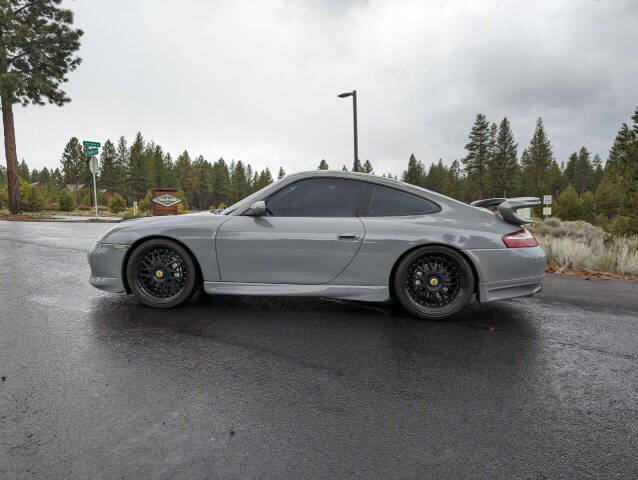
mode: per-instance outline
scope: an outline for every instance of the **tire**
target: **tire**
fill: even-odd
[[[457,252],[448,248],[437,246],[427,246],[415,250],[404,257],[400,262],[396,270],[393,281],[394,290],[401,305],[410,313],[422,319],[435,320],[442,320],[453,316],[465,308],[470,301],[474,292],[474,278],[473,271],[467,260]]]
[[[164,239],[152,239],[141,244],[132,252],[127,263],[126,273],[129,286],[139,301],[152,308],[170,308],[178,306],[189,298],[195,289],[197,272],[194,262],[190,254],[181,246],[175,242]]]

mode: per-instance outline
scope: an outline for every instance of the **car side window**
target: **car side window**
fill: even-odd
[[[342,217],[355,216],[363,195],[366,186],[364,182],[346,179],[328,178],[316,178],[303,180],[287,186],[277,192],[266,200],[267,215],[282,217]]]
[[[367,216],[385,216],[426,214],[439,211],[439,207],[432,202],[419,196],[391,188],[375,185],[374,189],[371,195],[365,214]]]

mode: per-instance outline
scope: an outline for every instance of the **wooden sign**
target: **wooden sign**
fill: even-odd
[[[177,196],[177,188],[151,188],[152,196],[152,212],[153,216],[176,215],[178,212],[178,205],[181,201]]]

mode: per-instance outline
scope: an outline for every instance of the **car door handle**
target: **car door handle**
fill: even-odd
[[[338,239],[357,239],[361,236],[358,233],[354,232],[345,232],[337,235]]]

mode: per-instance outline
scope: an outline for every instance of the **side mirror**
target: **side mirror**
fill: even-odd
[[[258,201],[251,205],[250,209],[255,216],[265,216],[266,214],[266,206],[264,201]]]

